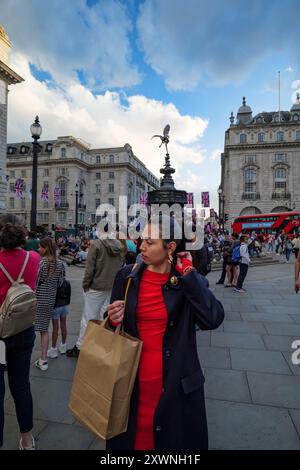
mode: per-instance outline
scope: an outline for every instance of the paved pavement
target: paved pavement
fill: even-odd
[[[200,360],[204,368],[210,449],[300,449],[300,365],[296,366],[291,363],[291,345],[294,339],[300,339],[300,294],[296,295],[293,290],[293,263],[253,267],[250,271],[245,283],[247,294],[237,294],[231,289],[214,285],[220,273],[212,272],[208,278],[214,291],[223,304],[226,312],[225,320],[218,330],[198,333],[198,348]],[[77,423],[70,414],[67,407],[76,360],[65,356],[50,361],[48,372],[42,372],[31,366],[31,381],[34,403],[34,431],[38,449],[104,449],[104,444]],[[68,322],[68,345],[73,346],[77,338],[82,307],[81,280],[84,270],[72,266],[67,270],[73,286],[72,306]],[[5,405],[5,449],[16,449],[19,437],[12,398],[7,390]],[[39,341],[37,338],[32,361],[39,357]]]

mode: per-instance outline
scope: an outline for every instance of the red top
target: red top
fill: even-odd
[[[141,280],[136,311],[136,318],[139,337],[143,342],[143,345],[139,368],[139,393],[136,436],[135,441],[135,450],[154,450],[153,420],[154,414],[156,408],[162,392],[163,383],[162,376],[162,352],[163,338],[166,328],[168,316],[162,293],[162,285],[166,283],[169,277],[169,273],[162,274],[153,272],[146,269],[143,273]]]
[[[0,262],[8,272],[13,279],[16,280],[20,272],[26,257],[26,251],[22,249],[14,249],[8,250],[0,251]],[[39,254],[33,251],[29,251],[29,257],[25,271],[23,276],[24,282],[28,285],[34,290],[39,270],[40,258]],[[0,268],[0,304],[1,306],[5,298],[7,292],[11,285],[10,281],[8,279]]]

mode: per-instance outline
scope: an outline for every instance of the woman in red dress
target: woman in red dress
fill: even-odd
[[[161,236],[161,226],[149,223],[142,234],[143,241],[140,248],[144,262],[135,268],[123,268],[117,275],[108,312],[110,322],[114,327],[122,321],[126,332],[141,339],[143,344],[136,385],[132,395],[128,431],[106,442],[108,450],[170,450],[207,448],[207,433],[203,391],[203,375],[198,361],[195,331],[195,323],[203,329],[214,329],[223,321],[224,313],[223,308],[207,287],[207,281],[193,269],[191,253],[187,252],[178,252],[175,260],[174,255],[179,242],[173,239],[163,240]],[[128,277],[133,277],[128,293],[125,317],[124,312],[123,291]],[[197,417],[191,438],[185,426],[192,425],[195,417]],[[176,223],[173,219],[167,218],[171,228]]]

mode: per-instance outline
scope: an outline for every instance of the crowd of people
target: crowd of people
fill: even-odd
[[[108,318],[112,329],[122,322],[126,333],[140,338],[144,343],[139,372],[132,400],[127,432],[108,441],[107,449],[174,450],[180,441],[181,449],[207,449],[207,430],[203,388],[203,376],[197,355],[195,336],[196,327],[205,330],[216,329],[224,319],[224,308],[208,288],[207,276],[217,253],[221,254],[223,262],[221,276],[217,283],[234,288],[235,293],[245,293],[244,284],[251,258],[260,255],[264,251],[285,254],[288,261],[293,250],[297,258],[300,248],[300,238],[279,234],[266,237],[256,234],[230,234],[224,231],[205,230],[204,245],[189,252],[182,250],[182,240],[175,240],[175,219],[166,218],[172,229],[169,239],[162,239],[160,223],[148,221],[139,240],[131,240],[128,233],[113,239],[99,239],[96,231],[91,231],[90,236],[61,236],[57,239],[51,234],[38,235],[26,230],[18,217],[8,214],[0,217],[0,309],[3,304],[11,284],[10,277],[16,280],[21,271],[28,251],[29,256],[22,280],[35,292],[37,308],[34,326],[11,337],[0,339],[5,345],[5,355],[0,357],[0,448],[3,442],[4,400],[5,388],[4,371],[7,370],[9,385],[14,402],[21,435],[18,447],[22,450],[35,450],[35,442],[32,434],[33,420],[33,405],[30,387],[29,371],[36,332],[41,337],[40,358],[33,363],[42,372],[48,371],[48,360],[57,358],[61,353],[73,358],[78,358],[88,321]],[[82,284],[84,303],[78,339],[73,348],[67,349],[67,318],[71,301],[71,284],[66,278],[66,268],[63,259],[67,256],[72,259],[70,264],[85,263],[85,270]],[[124,290],[128,277],[132,277],[134,282],[129,294],[125,318],[124,313]],[[49,327],[52,321],[52,337],[50,346]],[[296,272],[299,276],[300,262],[296,261]],[[61,341],[58,346],[59,326],[61,330]],[[197,237],[190,241],[196,245]],[[157,428],[164,430],[157,435]],[[163,374],[167,367],[169,375]],[[295,288],[300,285],[295,279]],[[190,395],[191,386],[195,393]]]

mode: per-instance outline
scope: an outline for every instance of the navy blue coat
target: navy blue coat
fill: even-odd
[[[224,310],[222,305],[208,288],[208,282],[206,278],[194,271],[183,277],[173,267],[166,285],[162,285],[162,292],[168,314],[168,321],[163,340],[163,390],[154,415],[153,427],[155,450],[160,451],[196,451],[208,449],[208,440],[204,393],[204,379],[197,353],[196,334],[196,324],[202,330],[211,330],[217,328],[222,322],[224,318]],[[111,302],[124,299],[124,295],[128,277],[132,278],[128,294],[124,320],[124,328],[127,333],[138,338],[135,312],[137,303],[140,280],[146,265],[142,263],[132,271],[132,265],[122,268],[117,274],[112,291]],[[138,395],[138,380],[136,380],[131,399],[131,405],[127,432],[108,440],[106,445],[108,450],[133,450],[135,441]],[[177,285],[171,282],[173,275],[179,280]]]

